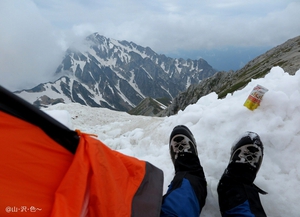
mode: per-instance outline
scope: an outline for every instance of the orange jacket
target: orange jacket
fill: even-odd
[[[109,148],[100,141],[85,134],[79,133],[80,139],[75,155],[63,147],[49,136],[39,127],[4,112],[0,111],[0,143],[1,147],[0,154],[1,163],[0,170],[0,216],[61,216],[65,217],[86,216],[122,217],[127,216],[159,216],[161,203],[163,176],[162,171],[148,163],[122,154]]]

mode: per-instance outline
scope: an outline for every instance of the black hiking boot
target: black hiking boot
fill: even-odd
[[[261,141],[259,135],[253,132],[246,132],[232,147],[231,151],[231,155],[230,159],[229,164],[225,173],[227,173],[231,176],[233,176],[238,179],[244,183],[251,184],[255,180],[257,172],[258,172],[262,163],[263,157],[263,153],[264,149]]]
[[[175,127],[171,133],[170,137],[169,144],[170,153],[173,164],[175,164],[175,160],[181,155],[183,156],[187,153],[189,153],[193,154],[197,156],[198,155],[197,150],[196,143],[193,135],[189,129],[185,126],[183,125],[179,125]]]
[[[175,170],[175,175],[171,183],[171,187],[168,191],[168,193],[164,196],[164,200],[170,194],[177,189],[181,187],[184,179],[188,180],[198,200],[199,205],[200,209],[204,207],[207,194],[207,185],[204,172],[199,159],[197,151],[196,142],[192,133],[186,126],[182,125],[177,125],[172,131],[170,135],[169,144],[169,148],[171,157]]]
[[[259,170],[262,163],[263,157],[263,150],[264,152],[263,144],[260,139],[259,135],[253,132],[246,132],[232,147],[231,152],[230,161],[221,178],[217,189],[219,198],[219,204],[222,215],[224,215],[224,212],[231,210],[243,204],[249,204],[248,206],[249,212],[255,216],[266,216],[260,201],[259,194],[267,194],[255,185],[253,183]]]

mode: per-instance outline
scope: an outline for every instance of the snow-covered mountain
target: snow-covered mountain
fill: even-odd
[[[131,42],[114,40],[95,33],[86,38],[82,43],[76,44],[68,49],[62,62],[58,67],[56,73],[60,78],[54,82],[50,82],[39,85],[32,89],[15,93],[30,102],[38,106],[45,106],[61,102],[67,103],[74,102],[93,107],[103,107],[116,110],[127,111],[139,104],[142,100],[148,97],[157,98],[161,98],[165,97],[171,100],[179,93],[187,89],[192,84],[198,83],[202,80],[213,75],[216,71],[203,59],[195,60],[174,59],[156,53],[148,47],[143,47]]]

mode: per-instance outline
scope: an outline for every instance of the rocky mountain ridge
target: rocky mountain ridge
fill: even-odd
[[[296,71],[300,69],[300,36],[287,40],[286,42],[271,49],[265,53],[255,58],[249,62],[241,69],[234,72],[219,72],[210,77],[203,80],[198,84],[193,84],[185,91],[181,93],[173,99],[172,103],[165,109],[157,113],[156,116],[168,116],[176,114],[180,110],[184,110],[188,105],[196,103],[200,98],[212,92],[216,92],[220,98],[225,97],[228,93],[232,93],[237,90],[242,88],[253,79],[263,77],[269,72],[272,67],[279,66],[284,69],[284,71],[292,75],[294,75]]]

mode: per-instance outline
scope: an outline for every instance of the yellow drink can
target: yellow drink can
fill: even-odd
[[[244,106],[253,111],[254,110],[259,106],[262,99],[264,95],[268,90],[268,89],[260,85],[256,85],[258,86],[254,87],[252,91],[248,97],[244,104]]]

